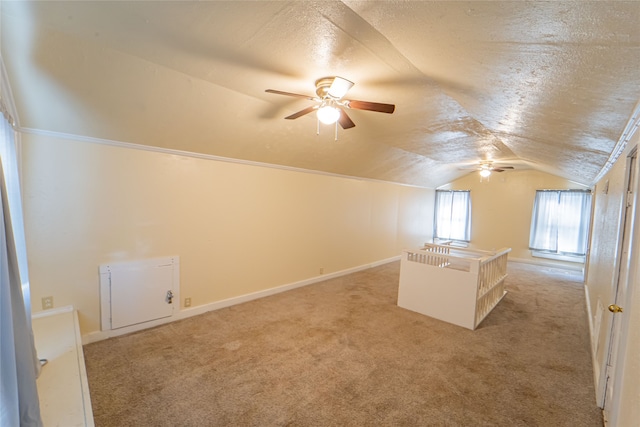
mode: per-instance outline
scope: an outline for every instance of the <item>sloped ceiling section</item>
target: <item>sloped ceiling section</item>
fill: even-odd
[[[484,160],[540,170],[590,185],[607,161],[640,100],[640,2],[395,2],[351,1],[339,2],[141,1],[15,2],[1,1],[1,50],[11,81],[22,128],[71,134],[435,188],[468,172],[459,168]],[[356,82],[347,98],[396,104],[395,114],[348,110],[357,127],[339,131],[335,142],[333,126],[319,126],[313,113],[293,121],[282,118],[313,104],[308,100],[264,93],[269,88],[314,96],[314,80],[335,74]]]

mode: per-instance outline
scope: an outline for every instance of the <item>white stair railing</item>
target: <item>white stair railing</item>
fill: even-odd
[[[399,306],[472,329],[476,328],[501,300],[506,293],[504,282],[507,275],[507,258],[511,248],[505,248],[498,251],[486,251],[427,243],[421,249],[404,251],[401,263],[401,271],[398,301]]]

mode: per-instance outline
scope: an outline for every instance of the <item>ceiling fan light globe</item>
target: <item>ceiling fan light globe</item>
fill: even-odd
[[[330,106],[324,106],[319,108],[317,112],[317,116],[320,121],[325,124],[333,124],[339,119],[340,115],[340,111],[338,108]]]
[[[479,173],[481,177],[485,178],[490,176],[491,174],[491,170],[487,169],[481,169]]]

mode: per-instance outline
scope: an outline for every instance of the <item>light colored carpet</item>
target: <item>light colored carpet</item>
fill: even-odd
[[[84,349],[96,426],[362,426],[385,425],[404,426],[603,426],[601,411],[596,408],[583,286],[579,277],[564,271],[510,262],[507,283],[508,295],[474,332],[397,307],[399,261],[372,269],[122,337],[86,345]]]

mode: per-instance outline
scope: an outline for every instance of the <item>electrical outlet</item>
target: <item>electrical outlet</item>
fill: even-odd
[[[53,296],[42,297],[42,308],[43,310],[52,309],[53,307]]]
[[[321,275],[324,274],[324,267],[321,267],[319,271],[319,275],[320,273]]]
[[[184,307],[190,307],[191,305],[191,298],[189,297],[187,298],[185,298],[184,303]]]

